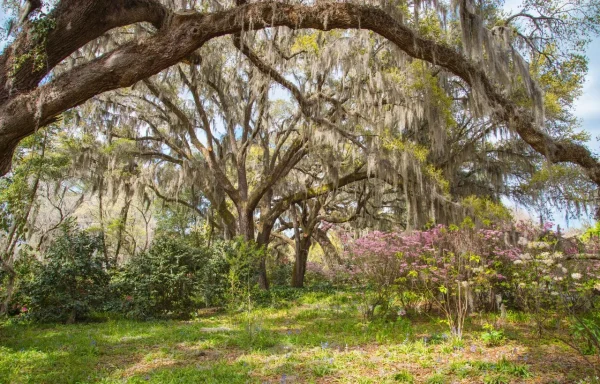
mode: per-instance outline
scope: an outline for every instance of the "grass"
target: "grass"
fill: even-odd
[[[395,322],[365,322],[350,294],[344,292],[330,295],[309,294],[281,308],[257,309],[251,312],[202,316],[193,321],[165,321],[143,322],[120,320],[74,325],[25,325],[5,324],[0,327],[0,383],[341,383],[521,383],[576,382],[590,374],[579,357],[552,340],[537,339],[516,315],[504,326],[506,338],[497,345],[489,346],[481,339],[481,325],[490,320],[477,317],[470,319],[465,338],[461,341],[447,337],[447,331],[438,320],[424,317],[413,319],[402,318]]]

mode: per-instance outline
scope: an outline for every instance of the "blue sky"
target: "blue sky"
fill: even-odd
[[[598,138],[600,135],[600,38],[596,37],[590,44],[587,50],[587,55],[589,59],[589,70],[584,87],[582,96],[577,100],[575,114],[582,122],[582,128],[591,133],[591,139],[588,144],[591,149],[596,152],[600,152],[600,142]],[[523,0],[506,0],[504,8],[511,13],[516,13],[520,10],[519,5]]]
[[[576,115],[582,120],[583,128],[592,134],[592,139],[589,144],[590,148],[596,152],[600,152],[600,142],[597,137],[600,136],[600,38],[596,38],[589,46],[587,52],[589,59],[589,70],[583,91],[583,95],[577,100],[576,107]]]

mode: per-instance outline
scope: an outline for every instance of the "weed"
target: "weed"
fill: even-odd
[[[427,384],[446,384],[448,381],[445,375],[438,373],[439,374],[435,374],[427,378],[426,383]]]
[[[406,370],[402,370],[404,371],[397,372],[393,377],[394,381],[402,383],[406,383],[410,384],[414,383],[414,378],[412,374]]]
[[[483,326],[485,330],[480,336],[485,345],[489,347],[498,346],[504,342],[505,338],[503,331],[494,329],[492,325],[487,324]]]

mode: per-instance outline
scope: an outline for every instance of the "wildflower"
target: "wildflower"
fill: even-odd
[[[531,259],[531,255],[529,253],[525,253],[521,255],[520,254],[520,258],[523,260],[527,260]]]
[[[522,260],[518,259],[513,262],[516,266],[517,265],[522,264],[523,262]]]
[[[21,312],[25,313],[26,312],[28,311],[28,308],[24,306],[21,308]]]
[[[581,279],[582,275],[579,273],[572,273],[571,276],[574,280],[578,280]]]

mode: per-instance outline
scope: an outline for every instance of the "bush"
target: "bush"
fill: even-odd
[[[105,270],[102,254],[102,243],[99,237],[92,236],[75,228],[72,223],[67,223],[62,229],[62,233],[50,247],[43,262],[32,262],[30,280],[22,282],[22,288],[19,294],[28,318],[40,322],[64,322],[71,323],[87,319],[93,311],[99,310],[107,297],[109,285],[109,276]]]
[[[164,236],[156,238],[148,252],[137,255],[127,262],[124,267],[114,273],[112,281],[112,289],[115,297],[109,308],[123,313],[128,317],[141,319],[166,316],[171,317],[187,317],[199,305],[193,300],[201,295],[201,291],[203,272],[210,264],[210,258],[203,249],[193,248],[175,237],[171,236]]]
[[[113,274],[112,287],[114,298],[106,308],[111,311],[122,313],[127,317],[141,319],[160,317],[187,318],[200,307],[226,306],[235,309],[248,303],[250,294],[257,289],[257,262],[262,251],[251,244],[240,239],[212,243],[211,247],[192,247],[177,236],[163,234],[155,239],[149,251],[136,256]]]
[[[345,253],[350,262],[350,270],[361,285],[370,288],[371,294],[365,294],[365,311],[368,318],[373,318],[378,313],[384,316],[396,309],[393,305],[394,300],[399,300],[403,310],[416,307],[424,299],[444,314],[447,323],[453,335],[461,337],[464,322],[468,313],[484,303],[485,298],[494,297],[495,290],[506,277],[496,269],[517,257],[518,249],[505,245],[502,231],[486,229],[476,230],[471,221],[467,220],[460,226],[437,226],[426,231],[419,231],[400,233],[384,233],[375,231],[354,241],[346,241]]]
[[[249,305],[253,292],[259,291],[258,286],[258,263],[267,251],[263,248],[258,246],[253,242],[246,241],[239,237],[232,241],[225,242],[223,249],[223,254],[227,263],[227,269],[226,281],[227,287],[225,296],[225,300],[229,309],[239,309]],[[261,299],[266,301],[266,298]]]

